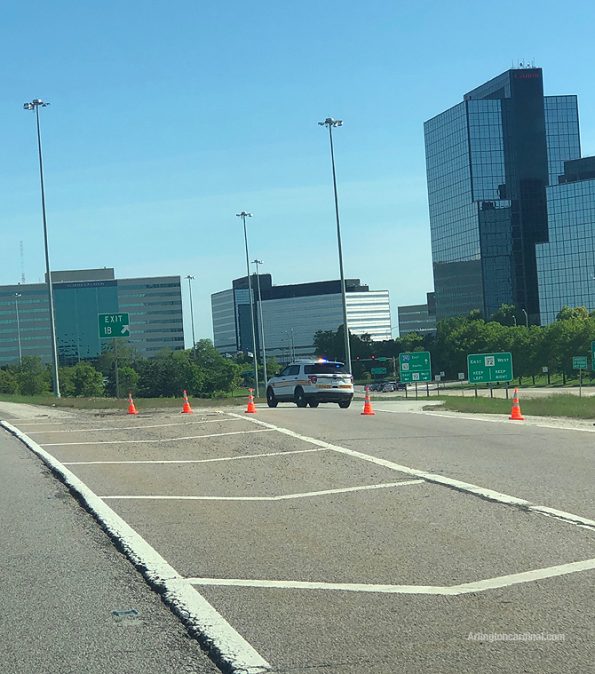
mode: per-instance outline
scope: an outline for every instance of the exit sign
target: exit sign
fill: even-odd
[[[123,338],[130,336],[129,315],[128,313],[117,313],[113,314],[98,314],[99,330],[99,336],[101,339],[108,338]]]

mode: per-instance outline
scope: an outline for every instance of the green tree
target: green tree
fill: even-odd
[[[591,341],[595,340],[595,318],[585,316],[581,311],[581,317],[570,318],[566,319],[562,318],[556,321],[545,328],[544,349],[549,363],[553,365],[554,371],[560,372],[565,376],[573,376],[575,373],[572,366],[572,357],[576,355],[586,355],[590,353],[591,347]]]
[[[138,394],[144,397],[159,397],[180,396],[185,389],[192,395],[200,395],[204,377],[200,367],[193,359],[191,351],[176,351],[164,350],[153,359],[142,361],[139,366]]]
[[[129,393],[136,394],[140,375],[133,367],[125,365],[118,368],[118,372],[120,395],[121,397]],[[111,396],[116,394],[115,378],[112,383],[112,378],[111,375],[108,379],[107,389]]]
[[[72,367],[59,367],[59,374],[61,395],[64,397],[71,397],[75,396],[74,390],[73,377],[73,372],[74,368]]]
[[[589,312],[587,308],[583,306],[579,307],[573,307],[573,308],[564,305],[557,315],[556,320],[557,321],[569,320],[574,319],[588,319],[590,316]]]
[[[18,383],[17,378],[14,372],[7,368],[5,369],[0,369],[0,393],[10,394],[14,394],[18,392]]]
[[[139,353],[135,348],[124,341],[115,345],[115,339],[108,342],[103,345],[101,355],[96,359],[95,364],[96,369],[103,373],[107,378],[114,370],[116,355],[119,367],[126,367],[124,366],[134,367],[135,362],[141,360]]]
[[[193,393],[212,394],[216,392],[231,392],[240,385],[242,368],[232,360],[224,357],[217,351],[210,339],[200,339],[191,351],[193,361],[200,367],[201,379],[200,389]]]
[[[23,356],[22,360],[16,371],[19,392],[25,395],[35,395],[51,391],[51,379],[48,367],[43,365],[39,356]]]
[[[89,362],[81,362],[72,367],[72,379],[73,395],[83,397],[92,397],[103,396],[105,391],[103,381],[103,374],[97,370]]]
[[[491,321],[494,321],[506,326],[512,326],[520,324],[522,322],[519,318],[519,313],[515,305],[509,304],[502,304],[499,308],[491,317]]]

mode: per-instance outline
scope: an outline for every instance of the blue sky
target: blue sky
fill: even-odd
[[[39,282],[45,271],[34,119],[21,105],[39,96],[52,104],[41,112],[51,262],[54,269],[114,266],[118,277],[195,274],[193,297],[197,337],[211,337],[210,294],[229,287],[231,279],[246,273],[242,233],[237,211],[250,210],[249,235],[251,259],[259,257],[277,285],[339,277],[328,134],[316,122],[330,116],[345,120],[334,136],[346,275],[390,291],[394,325],[397,305],[423,302],[432,282],[422,122],[461,100],[463,93],[516,64],[532,60],[544,70],[545,94],[578,94],[583,155],[595,154],[595,91],[593,87],[595,5],[589,1],[525,3],[372,1],[368,2],[241,2],[105,0],[101,3],[35,0],[28,3],[5,2],[1,11],[3,80],[0,95],[0,284],[17,283],[22,274],[19,246],[23,241],[26,282]]]

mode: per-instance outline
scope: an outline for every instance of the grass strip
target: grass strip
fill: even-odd
[[[21,395],[0,394],[0,401],[5,402],[27,404],[68,409],[91,409],[95,410],[114,409],[127,409],[128,403],[127,398],[113,398],[99,397],[95,398],[69,397],[56,398],[50,394],[45,394],[29,396]],[[238,406],[247,401],[248,394],[247,390],[242,393],[227,397],[215,398],[196,398],[190,397],[190,402],[193,409],[209,408],[225,406]],[[183,408],[183,397],[177,398],[134,398],[135,405],[138,410]]]
[[[581,419],[595,419],[595,396],[581,398],[575,395],[558,394],[541,398],[535,398],[519,399],[523,416],[567,417]],[[470,413],[497,414],[510,414],[512,405],[512,390],[510,400],[500,398],[441,396],[440,399],[443,403],[443,408],[447,410]]]

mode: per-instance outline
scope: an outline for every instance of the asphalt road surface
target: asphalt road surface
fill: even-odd
[[[563,421],[558,429],[539,423],[426,412],[413,402],[380,400],[374,416],[361,416],[361,401],[344,411],[332,404],[304,410],[288,404],[247,416],[242,409],[196,410],[191,416],[167,411],[128,416],[124,413],[20,411],[12,421],[7,407],[1,415],[67,481],[193,634],[198,635],[220,666],[249,674],[264,672],[359,674],[494,672],[556,673],[593,671],[594,653],[595,581],[594,426]],[[16,471],[7,482],[18,497],[19,508],[6,501],[13,529],[28,528],[31,517],[19,518],[20,510],[39,498],[35,486]],[[60,535],[60,547],[83,534],[106,537],[72,498],[69,525]],[[191,641],[173,638],[168,644],[192,671],[204,671]],[[18,455],[32,470],[33,454],[2,432],[2,462],[12,463]],[[106,565],[144,588],[140,574],[114,553]],[[51,587],[37,602],[43,612],[51,603]],[[107,668],[102,671],[151,671],[143,666],[131,670]],[[91,615],[84,634],[101,616]],[[107,642],[106,652],[118,647]]]

